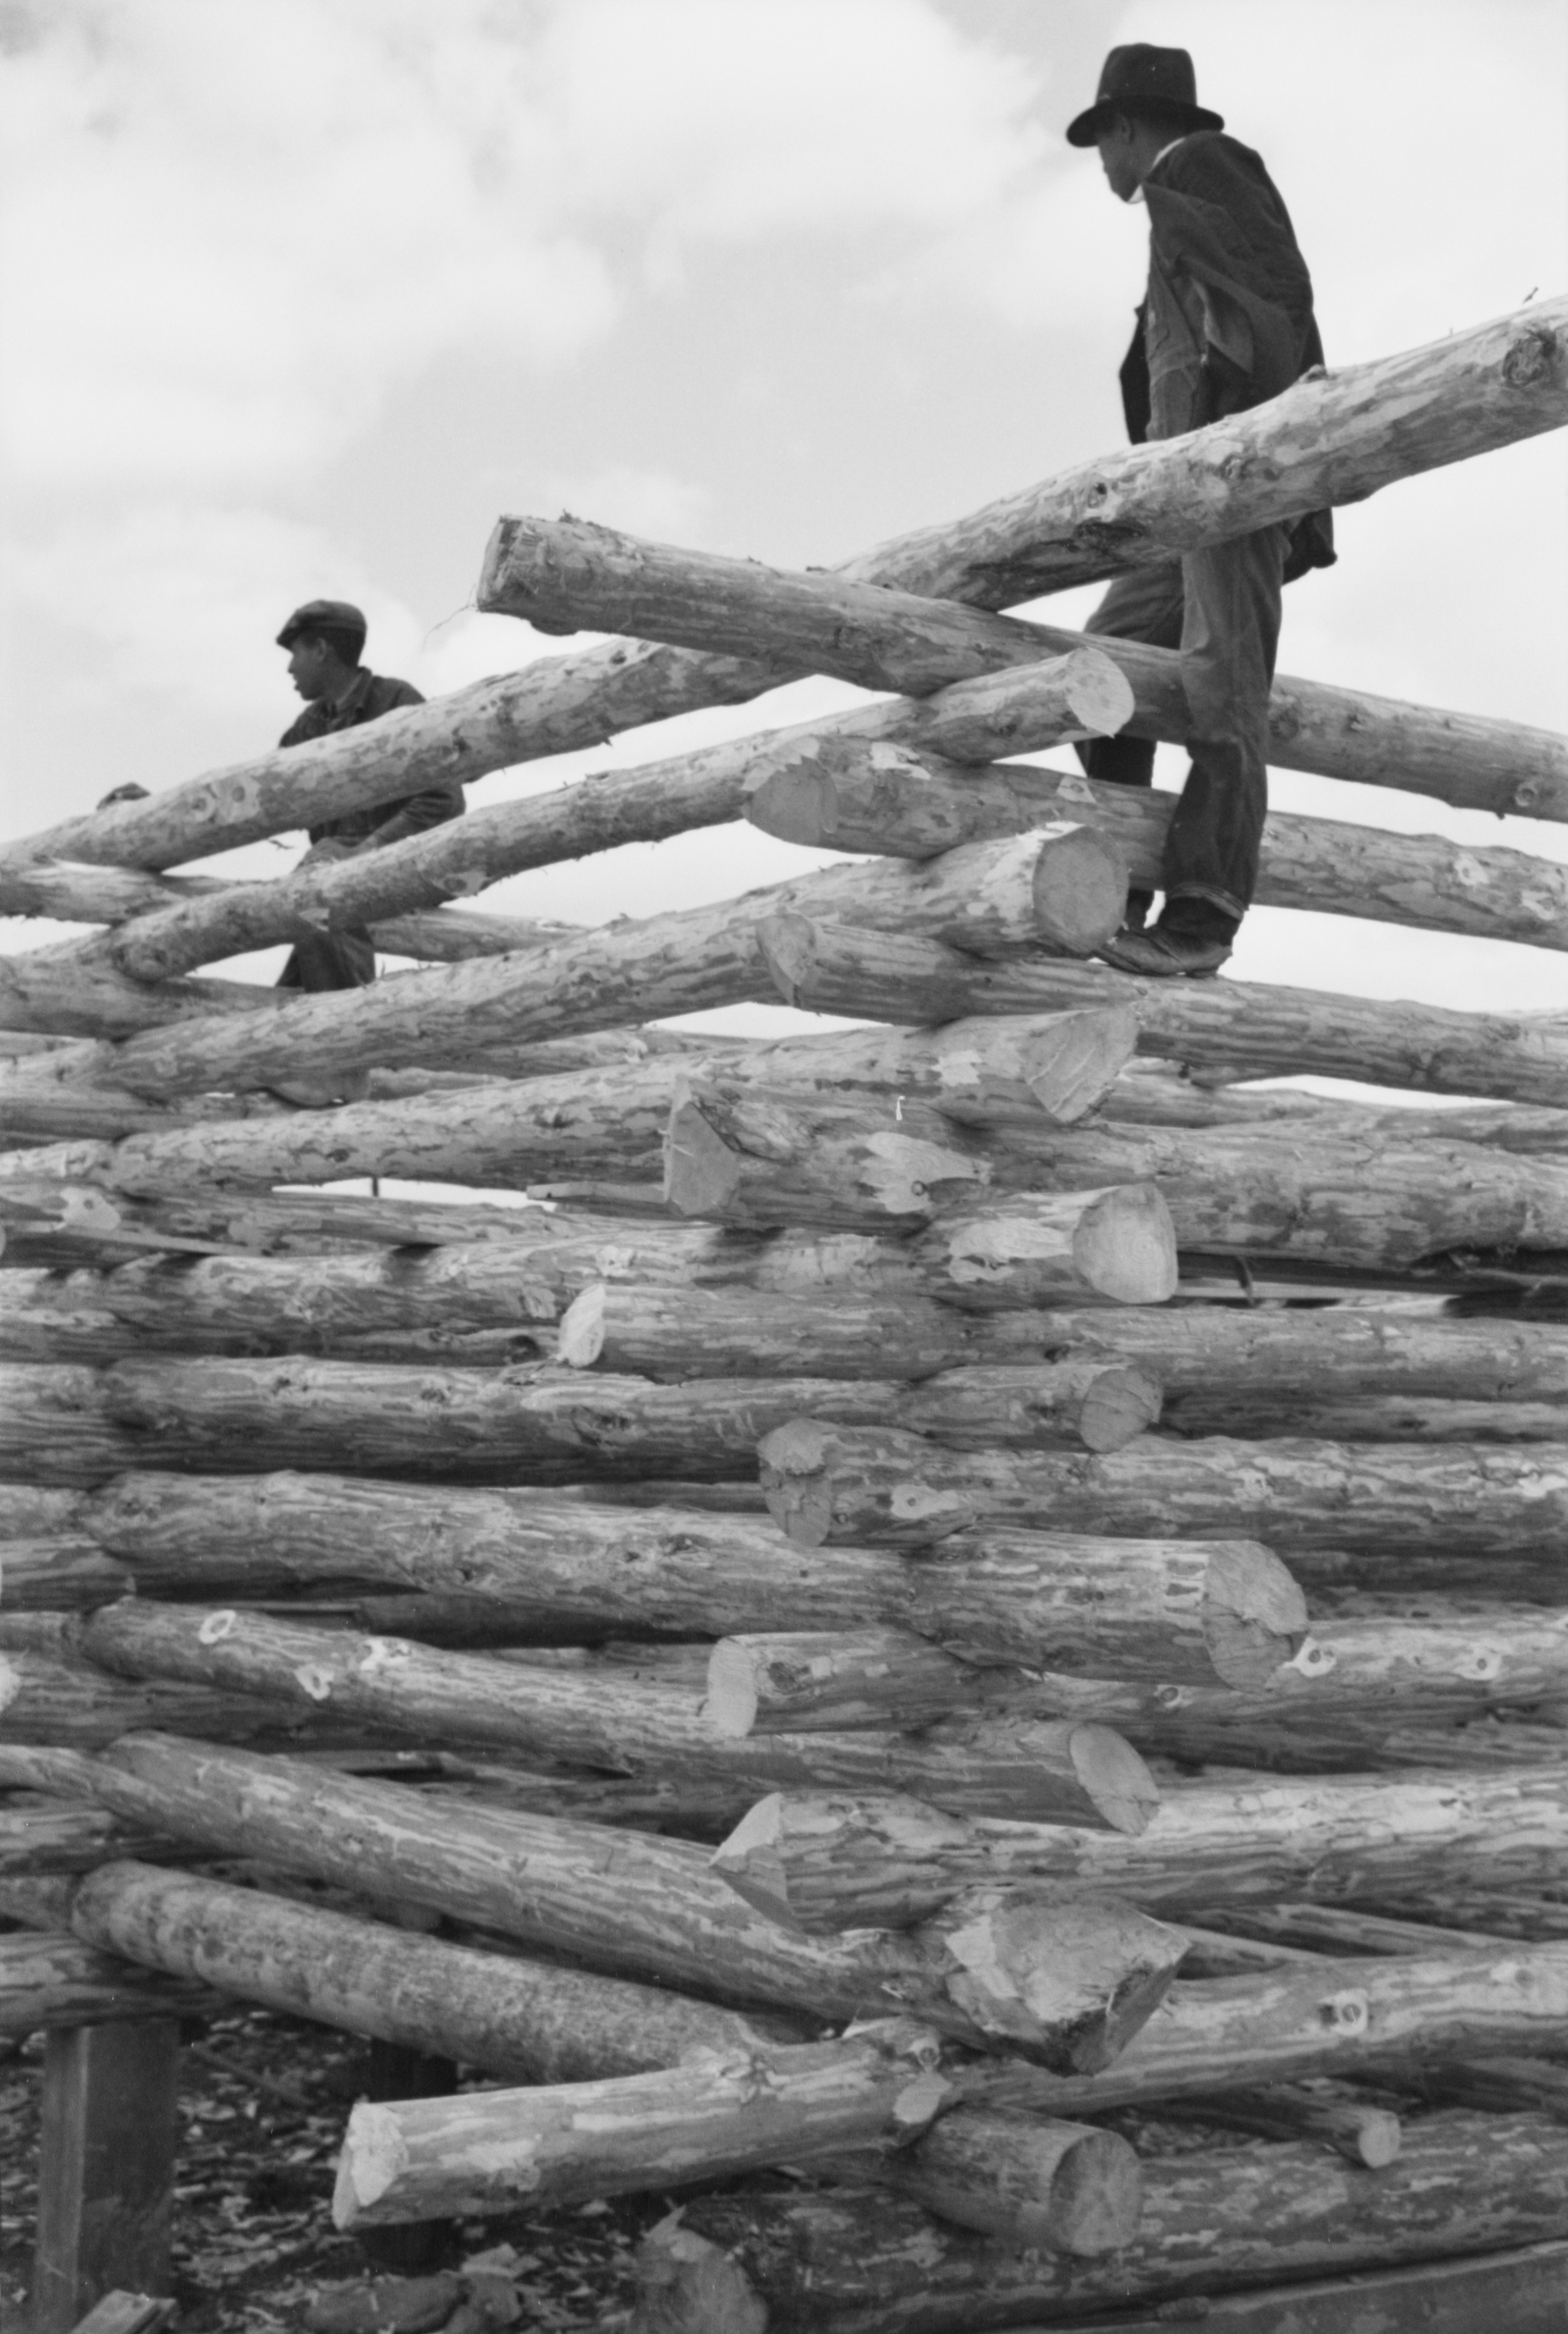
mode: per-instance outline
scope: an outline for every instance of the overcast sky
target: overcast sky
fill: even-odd
[[[1062,136],[1112,43],[1148,37],[1193,50],[1201,95],[1270,165],[1313,269],[1330,365],[1395,352],[1568,287],[1568,11],[1556,0],[10,0],[0,10],[0,142],[5,147],[6,832],[24,834],[132,777],[154,789],[268,747],[297,709],[273,636],[291,605],[321,592],[360,601],[372,618],[369,661],[433,693],[562,647],[466,609],[495,516],[567,509],[651,535],[789,564],[830,562],[1116,446],[1122,435],[1114,377],[1143,278],[1147,227]],[[1568,468],[1563,434],[1396,487],[1340,518],[1341,564],[1287,593],[1281,670],[1509,719],[1568,728]],[[1244,928],[1236,974],[1469,1006],[1568,1008],[1568,956],[1262,910]],[[810,855],[733,828],[515,879],[486,903],[589,921],[709,899],[801,870]],[[1568,855],[1568,828],[1456,814],[1422,798],[1276,774],[1276,805]],[[601,753],[495,776],[473,790],[479,804],[852,699],[853,691],[811,682],[748,708],[646,730]],[[222,864],[275,874],[289,860],[265,844]],[[1041,603],[1055,622],[1079,622],[1093,593]],[[6,945],[35,944],[46,928],[9,926]]]

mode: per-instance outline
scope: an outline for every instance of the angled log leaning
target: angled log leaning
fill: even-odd
[[[122,1739],[92,1770],[95,1793],[143,1822],[152,1808],[169,1832],[192,1844],[263,1858],[384,1900],[419,1904],[610,1974],[658,1982],[733,2005],[784,2008],[818,2021],[909,2014],[974,2047],[1005,2037],[1007,2047],[1062,2066],[1107,2064],[1151,2011],[1182,1956],[1184,1935],[1113,1902],[1068,1908],[999,1905],[982,1889],[910,1936],[824,1941],[754,1914],[707,1866],[704,1851],[681,1842],[447,1799],[432,1801],[405,1787],[329,1773],[286,1757],[258,1758],[151,1734]],[[92,1809],[106,1832],[112,1819]]]
[[[1277,2282],[1281,2310],[1320,2290],[1298,2284],[1303,2277],[1439,2258],[1465,2300],[1459,2315],[1431,2318],[1443,2288],[1417,2287],[1413,2314],[1366,2319],[1380,2329],[1428,2321],[1452,2334],[1486,2320],[1469,2314],[1487,2265],[1453,2257],[1536,2243],[1568,2232],[1568,2137],[1541,2115],[1491,2118],[1453,2109],[1412,2125],[1401,2157],[1373,2179],[1313,2142],[1166,2156],[1145,2163],[1140,2230],[1124,2251],[1087,2262],[954,2228],[879,2186],[813,2192],[778,2185],[695,2200],[643,2241],[638,2334],[969,2334],[977,2325],[1057,2325],[1080,2310],[1098,2322],[1116,2303],[1152,2305]],[[1368,2290],[1359,2281],[1333,2296],[1337,2309],[1298,2320],[1307,2334],[1339,2334]],[[1282,2334],[1290,2318],[1233,2319],[1221,2298],[1213,2311],[1221,2327]],[[1556,2253],[1535,2292],[1544,2312],[1555,2302],[1562,2264]],[[1108,2321],[1139,2334],[1156,2321]]]
[[[1258,1536],[1282,1552],[1354,1546],[1381,1550],[1438,1550],[1504,1558],[1562,1530],[1568,1506],[1568,1451],[1555,1444],[1449,1446],[1140,1438],[1121,1451],[1102,1455],[956,1452],[893,1430],[851,1431],[803,1422],[771,1437],[763,1453],[763,1483],[772,1514],[799,1543],[921,1545],[989,1523],[1155,1538]]]
[[[821,923],[791,911],[764,922],[757,941],[781,997],[804,1009],[890,1021],[932,1021],[1130,1000],[1139,1020],[1138,1051],[1206,1068],[1258,1076],[1313,1073],[1434,1093],[1489,1095],[1560,1107],[1568,1071],[1568,1038],[1554,1016],[1471,1014],[1408,1001],[1365,1000],[1327,992],[1235,982],[1132,982],[1104,969],[1039,958],[1015,958],[979,963],[951,948],[903,934]]]
[[[863,2028],[843,2041],[700,2053],[656,2075],[385,2105],[359,2104],[350,2115],[333,2194],[333,2221],[340,2229],[576,2204],[607,2194],[704,2184],[787,2161],[810,2160],[851,2146],[916,2136],[957,2094],[941,2067],[939,2038],[912,2024],[890,2021]]]
[[[70,1922],[78,1940],[130,1966],[208,1986],[273,2009],[477,2066],[495,2077],[534,2083],[577,2083],[673,2067],[689,2051],[744,2054],[797,2038],[802,2030],[775,2015],[748,2018],[666,1989],[458,1945],[257,1890],[130,1860],[102,1865],[74,1890]]]
[[[1272,2139],[1315,2138],[1336,2150],[1351,2163],[1379,2170],[1394,2161],[1401,2150],[1403,2134],[1399,2114],[1325,2085],[1278,2083],[1254,2089],[1205,2095],[1198,2110],[1203,2119]]]
[[[958,522],[881,545],[851,565],[852,579],[1001,607],[1114,570],[1139,555],[1154,559],[1340,498],[1355,499],[1394,477],[1561,424],[1563,322],[1559,303],[1544,303],[1425,349],[1297,385],[1284,397],[1180,442],[1128,449]],[[155,868],[297,826],[305,805],[313,821],[438,783],[462,783],[519,760],[596,744],[613,731],[708,704],[742,700],[794,674],[784,668],[612,644],[477,684],[433,708],[411,708],[370,740],[349,732],[53,827],[5,855],[16,863],[63,857]],[[1275,454],[1306,439],[1315,453],[1276,474]],[[1063,539],[1086,546],[1061,555]]]
[[[1159,888],[1165,839],[1177,798],[1169,793],[1102,785],[1077,776],[999,765],[980,771],[845,737],[825,743],[813,761],[776,774],[747,800],[746,817],[767,833],[812,847],[925,858],[954,847],[1067,817],[1088,821],[1125,853],[1134,882]],[[1259,904],[1343,915],[1556,949],[1563,948],[1568,879],[1559,863],[1507,849],[1462,847],[1439,838],[1275,812],[1265,821],[1256,899]]]
[[[713,1857],[713,1867],[763,1911],[822,1928],[871,1920],[890,1926],[927,1915],[959,1887],[986,1885],[1124,1890],[1134,1901],[1168,1909],[1275,1900],[1286,1894],[1411,1905],[1419,1916],[1423,1899],[1458,1881],[1479,1896],[1490,1884],[1505,1891],[1524,1874],[1550,1875],[1568,1821],[1568,1780],[1559,1770],[1522,1766],[1501,1770],[1404,1771],[1396,1776],[1249,1777],[1170,1789],[1139,1837],[940,1816],[907,1799],[779,1796],[759,1803]]]
[[[138,1597],[88,1616],[80,1632],[83,1654],[119,1673],[230,1686],[300,1709],[313,1706],[376,1727],[613,1771],[731,1786],[736,1814],[773,1785],[915,1791],[941,1807],[976,1808],[1068,1823],[1142,1828],[1158,1799],[1144,1763],[1107,1728],[1006,1718],[953,1721],[917,1739],[861,1733],[724,1737],[702,1720],[697,1694],[538,1667],[517,1668],[466,1654],[226,1609],[162,1606]]]

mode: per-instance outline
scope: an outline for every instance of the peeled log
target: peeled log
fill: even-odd
[[[920,1544],[991,1523],[1153,1538],[1257,1536],[1281,1551],[1340,1548],[1345,1542],[1372,1549],[1512,1557],[1568,1524],[1568,1445],[1360,1444],[1286,1441],[1240,1442],[1217,1437],[1193,1442],[1145,1435],[1111,1454],[958,1452],[894,1430],[814,1429],[808,1422],[769,1448],[763,1480],[771,1512],[800,1543]]]
[[[640,1281],[595,1281],[585,1287],[561,1317],[556,1358],[566,1366],[626,1372],[676,1382],[710,1371],[732,1376],[781,1374],[809,1350],[814,1372],[823,1375],[925,1378],[967,1359],[985,1326],[919,1293],[824,1292],[821,1297],[771,1295],[751,1287],[743,1290],[653,1285]]]
[[[913,1731],[982,1700],[980,1673],[921,1637],[896,1629],[870,1627],[843,1634],[804,1631],[731,1635],[717,1641],[709,1658],[703,1716],[720,1733],[739,1738],[758,1731],[794,1731],[869,1727]]]
[[[784,1000],[804,1009],[896,1023],[1055,1010],[1102,1002],[1130,1003],[1139,1018],[1138,1053],[1251,1076],[1318,1075],[1440,1094],[1483,1095],[1560,1107],[1568,1075],[1568,1040],[1556,1016],[1467,1013],[1420,1004],[1236,981],[1137,981],[1104,969],[1034,956],[978,962],[956,950],[913,935],[813,921],[795,911],[765,921],[757,942]]]
[[[696,1695],[541,1668],[518,1668],[475,1655],[230,1610],[210,1612],[135,1598],[91,1615],[81,1626],[82,1653],[120,1673],[221,1685],[366,1725],[438,1741],[486,1744],[517,1754],[614,1771],[733,1786],[736,1814],[768,1787],[912,1790],[939,1806],[999,1811],[1078,1825],[1144,1826],[1158,1796],[1142,1761],[1107,1729],[1006,1718],[951,1722],[918,1739],[855,1733],[726,1739],[702,1722]]]
[[[670,1991],[490,1951],[477,1951],[262,1891],[124,1860],[101,1866],[77,1888],[71,1920],[77,1937],[128,1962],[207,1985],[289,2017],[304,2018],[467,2064],[503,2079],[542,2084],[579,2083],[672,2068],[691,2051],[744,2053],[799,2034],[800,2029],[770,2018],[756,2021]]]
[[[998,765],[978,770],[888,745],[842,738],[825,741],[815,761],[781,769],[748,799],[746,818],[767,833],[808,847],[923,858],[1063,817],[1085,820],[1125,854],[1133,883],[1159,889],[1175,796],[1160,790],[1094,784],[1079,776]],[[1460,846],[1442,838],[1275,812],[1265,822],[1256,896],[1257,904],[1340,915],[1563,949],[1568,877],[1559,863],[1508,849]]]
[[[73,1935],[29,1932],[0,1937],[0,2038],[21,2039],[39,2030],[114,2021],[210,2014],[218,2005],[205,1987],[182,1984],[85,1943]]]
[[[1133,2242],[1141,2217],[1144,2170],[1128,2141],[1111,2131],[1037,2116],[1010,2115],[974,2107],[945,2115],[913,2146],[889,2155],[877,2171],[880,2180],[948,2223],[990,2233],[1019,2249],[1087,2257],[1118,2251]]]
[[[908,1609],[911,1626],[969,1660],[1024,1661],[1032,1667],[1214,1684],[1256,1687],[1300,1652],[1308,1625],[1305,1602],[1292,1575],[1265,1548],[1244,1540],[1208,1544],[1075,1538],[1042,1532],[1001,1530],[965,1535],[945,1540],[939,1554],[910,1561]],[[785,1428],[771,1446],[797,1432]]]
[[[815,2192],[780,2187],[695,2199],[644,2239],[636,2334],[971,2334],[980,2326],[1100,2323],[1107,2309],[1169,2303],[1227,2290],[1278,2286],[1277,2316],[1238,2320],[1255,2334],[1300,2323],[1305,2334],[1338,2334],[1360,2321],[1370,2329],[1428,2324],[1442,2285],[1382,2305],[1380,2282],[1347,2284],[1306,2319],[1303,2278],[1439,2259],[1467,2297],[1472,2262],[1457,2257],[1568,2234],[1568,2136],[1542,2115],[1491,2117],[1452,2110],[1411,2124],[1400,2158],[1374,2179],[1313,2142],[1184,2153],[1145,2162],[1140,2226],[1128,2247],[1099,2261],[1078,2260],[956,2229],[877,2187]],[[1444,2316],[1440,2334],[1507,2320],[1509,2285],[1502,2282],[1481,2317]],[[1531,2297],[1544,2329],[1560,2298],[1561,2265],[1554,2257]],[[1217,2322],[1232,2324],[1223,2301],[1215,2301]],[[1129,2334],[1145,2334],[1153,2319],[1140,2319]]]
[[[717,1050],[716,1069],[767,1085],[819,1090],[889,1088],[925,1102],[959,1123],[978,1125],[1074,1124],[1103,1099],[1134,1051],[1138,1022],[1130,1009],[1109,1008],[1035,1017],[981,1017],[932,1028],[859,1029]]]
[[[404,1787],[330,1773],[286,1757],[259,1758],[147,1734],[120,1741],[98,1767],[93,1787],[104,1800],[212,1851],[261,1858],[376,1898],[420,1905],[540,1948],[552,1957],[739,2005],[779,2006],[819,2021],[910,2014],[974,2048],[993,2034],[1049,2064],[1103,2065],[1148,2014],[1179,1962],[1185,1937],[1115,1903],[1073,1907],[996,1905],[987,1891],[958,1899],[913,1936],[821,1940],[754,1914],[707,1866],[704,1850],[667,1838],[424,1797]]]
[[[1096,1451],[1118,1449],[1160,1421],[1160,1387],[1150,1373],[1133,1366],[1116,1368],[1067,1358],[1024,1372],[973,1367],[945,1372],[928,1380],[899,1403],[899,1422],[911,1431],[957,1448],[1076,1446]]]
[[[349,2119],[333,2200],[333,2223],[345,2229],[424,2220],[491,2215],[515,2209],[559,2210],[609,2194],[717,2182],[746,2172],[832,2154],[844,2147],[917,2134],[956,2096],[935,2034],[906,2023],[890,2021],[861,2029],[852,2040],[782,2048],[700,2051],[659,2073],[551,2088],[355,2106]]]

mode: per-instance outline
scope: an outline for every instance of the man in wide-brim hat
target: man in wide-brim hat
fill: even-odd
[[[1094,102],[1066,130],[1072,145],[1096,148],[1113,193],[1149,207],[1151,252],[1148,289],[1121,377],[1128,429],[1134,441],[1175,437],[1266,400],[1323,360],[1310,280],[1284,206],[1257,154],[1224,133],[1223,117],[1200,106],[1188,53],[1138,43],[1111,51]],[[1145,929],[1153,894],[1132,892],[1125,928],[1100,953],[1121,969],[1154,977],[1213,974],[1224,962],[1254,893],[1266,802],[1267,709],[1279,630],[1282,584],[1334,558],[1326,511],[1124,575],[1112,584],[1088,632],[1179,650],[1188,706],[1190,771],[1166,839],[1162,873],[1164,904],[1159,923]],[[1116,737],[1078,749],[1092,778],[1150,786],[1153,743]]]

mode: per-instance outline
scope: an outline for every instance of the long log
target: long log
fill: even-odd
[[[363,1723],[347,1729],[332,1713],[317,1714],[278,1706],[277,1701],[190,1681],[113,1677],[92,1662],[24,1649],[0,1654],[0,1745],[46,1743],[85,1750],[99,1749],[126,1733],[153,1728],[220,1741],[274,1746],[292,1739],[324,1744],[364,1738]]]
[[[287,1757],[257,1758],[151,1734],[122,1740],[95,1766],[93,1789],[108,1803],[197,1846],[263,1859],[378,1899],[424,1905],[592,1970],[665,1984],[731,2005],[781,2007],[818,2021],[910,2014],[967,2044],[984,2048],[993,2037],[1050,2063],[1105,2064],[1150,2012],[1182,1955],[1183,1935],[1113,1903],[1076,1907],[996,1905],[984,1890],[909,1937],[813,1938],[752,1913],[707,1866],[704,1851],[683,1843],[447,1799],[431,1801],[404,1787],[330,1773]]]
[[[131,1861],[103,1864],[75,1889],[71,1926],[86,1946],[293,2017],[302,2017],[476,2067],[500,2079],[539,2084],[573,2084],[675,2068],[688,2052],[745,2054],[800,2038],[801,2027],[775,2017],[747,2017],[669,1990],[510,1954],[483,1952],[269,1893]]]
[[[785,1429],[764,1449],[763,1480],[771,1512],[799,1544],[923,1544],[990,1523],[1151,1538],[1257,1536],[1283,1552],[1343,1546],[1508,1556],[1561,1530],[1568,1515],[1568,1450],[1555,1444],[1446,1446],[1140,1438],[1119,1452],[1101,1455],[959,1452],[890,1430],[851,1431],[804,1424]]]
[[[1350,2163],[1379,2170],[1394,2161],[1401,2151],[1403,2133],[1399,2113],[1321,2083],[1276,2083],[1255,2089],[1206,2094],[1195,2107],[1196,2119],[1277,2140],[1308,2137],[1332,2147]]]
[[[1538,2114],[1496,2118],[1451,2109],[1411,2124],[1400,2158],[1373,2179],[1312,2142],[1184,2153],[1146,2160],[1140,2231],[1124,2251],[1087,2262],[958,2230],[875,2186],[816,2192],[780,2186],[696,2199],[643,2241],[637,2334],[969,2334],[982,2325],[1024,2327],[1105,2325],[1108,2334],[1147,2334],[1156,2319],[1104,2319],[1116,2303],[1167,2304],[1265,2284],[1280,2286],[1275,2314],[1234,2316],[1221,2298],[1212,2307],[1217,2325],[1254,2334],[1337,2334],[1358,2322],[1381,2334],[1431,2325],[1441,2334],[1467,2334],[1477,2324],[1503,2323],[1520,2289],[1465,2258],[1568,2234],[1568,2135]],[[1463,2307],[1437,2316],[1444,2284],[1417,2281],[1409,2310],[1397,2299],[1384,2314],[1380,2277],[1340,2287],[1319,2311],[1303,2278],[1438,2260],[1457,2285]],[[1560,2291],[1561,2262],[1554,2250],[1521,2326],[1545,2334]]]
[[[218,2005],[207,1987],[178,1982],[158,1972],[138,1967],[112,1953],[96,1950],[68,1932],[61,1934],[29,1932],[0,1937],[0,2038],[18,2040],[36,2031],[120,2021],[210,2014]]]
[[[1232,1396],[1188,1396],[1175,1406],[1165,1422],[1173,1432],[1196,1439],[1221,1433],[1249,1439],[1285,1436],[1330,1441],[1452,1444],[1560,1442],[1568,1432],[1568,1411],[1562,1403],[1409,1395],[1363,1394],[1338,1399],[1285,1398],[1246,1404]]]
[[[300,1710],[326,1710],[356,1724],[440,1741],[483,1744],[524,1756],[618,1772],[732,1785],[736,1815],[770,1787],[915,1791],[936,1805],[1072,1823],[1141,1828],[1158,1799],[1144,1763],[1106,1728],[1007,1718],[952,1721],[917,1738],[853,1732],[725,1738],[703,1721],[696,1695],[544,1668],[516,1668],[480,1656],[226,1609],[164,1606],[136,1597],[86,1617],[80,1633],[83,1654],[115,1673],[230,1687]]]
[[[1286,1895],[1421,1905],[1422,1895],[1458,1882],[1478,1898],[1492,1885],[1504,1891],[1527,1876],[1550,1881],[1568,1824],[1568,1779],[1558,1769],[1406,1771],[1398,1776],[1251,1777],[1167,1789],[1149,1826],[1137,1837],[944,1817],[906,1799],[775,1797],[755,1808],[712,1859],[715,1869],[772,1915],[824,1927],[872,1921],[891,1926],[925,1916],[957,1888],[972,1886],[1113,1889],[1160,1908],[1276,1900]]]
[[[739,1738],[755,1732],[890,1727],[911,1731],[983,1700],[980,1673],[923,1638],[895,1629],[870,1626],[841,1634],[806,1631],[738,1634],[717,1640],[708,1660],[703,1716],[719,1733]]]
[[[706,2051],[653,2075],[382,2105],[360,2103],[350,2116],[333,2197],[333,2223],[344,2229],[573,2206],[604,2195],[710,2183],[780,2164],[832,2155],[845,2147],[915,2136],[956,2096],[935,2035],[915,2025],[891,2021],[863,2028],[851,2040],[791,2047]]]
[[[1467,1013],[1405,1000],[1363,999],[1321,991],[1233,981],[1130,981],[1123,975],[1064,960],[1019,957],[980,963],[943,944],[902,934],[817,922],[791,911],[763,923],[757,943],[784,1001],[808,1010],[899,1022],[1059,1009],[1097,1002],[1129,1001],[1139,1018],[1138,1052],[1254,1076],[1313,1074],[1432,1093],[1484,1095],[1560,1107],[1568,1071],[1568,1042],[1557,1016]]]
[[[942,2117],[913,2145],[885,2155],[872,2175],[945,2221],[1005,2239],[1018,2248],[1086,2257],[1119,2251],[1132,2242],[1141,2216],[1143,2181],[1140,2158],[1120,2134],[1064,2120],[968,2107]]]
[[[1406,468],[1462,457],[1562,420],[1563,322],[1559,304],[1546,303],[1419,351],[1297,385],[1282,399],[1178,441],[1125,450],[957,523],[880,545],[851,567],[854,579],[999,607],[1201,541],[1226,537],[1337,497],[1353,499]],[[523,759],[595,745],[614,731],[708,704],[742,700],[794,674],[786,669],[611,643],[580,656],[545,661],[376,724],[258,760],[140,801],[61,823],[5,854],[14,863],[61,857],[158,868],[439,783],[464,783]],[[1531,770],[1524,794],[1489,806],[1535,809],[1547,789]],[[1307,463],[1277,460],[1304,439],[1315,448]]]
[[[813,761],[778,772],[747,799],[746,817],[768,834],[813,848],[926,858],[956,847],[1065,818],[1086,820],[1125,854],[1134,884],[1159,889],[1175,796],[1166,792],[1092,783],[1081,776],[997,764],[983,770],[847,738],[826,741]],[[1568,875],[1558,862],[1508,849],[1460,846],[1443,839],[1275,811],[1265,823],[1256,896],[1259,905],[1335,914],[1554,949],[1563,948]]]

